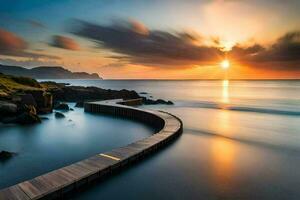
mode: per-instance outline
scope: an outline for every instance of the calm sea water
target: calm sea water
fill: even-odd
[[[142,162],[76,195],[75,199],[208,199],[300,199],[300,81],[112,81],[90,80],[61,80],[75,85],[94,86],[113,89],[131,89],[141,92],[147,92],[146,96],[156,98],[162,98],[174,101],[174,106],[157,105],[143,107],[165,110],[179,116],[184,122],[184,131],[182,136],[168,147]],[[90,117],[103,125],[98,127],[99,132],[106,130],[111,133],[118,129],[112,125],[124,121],[119,119],[96,116],[78,113],[82,121],[80,130],[74,130],[63,137],[61,132],[49,140],[41,130],[47,129],[47,124],[38,125],[40,132],[33,131],[29,137],[23,133],[14,134],[17,128],[11,127],[12,137],[8,132],[0,135],[0,148],[4,145],[8,147],[14,144],[15,140],[9,140],[9,136],[13,138],[20,134],[17,141],[23,144],[24,148],[32,148],[26,144],[36,143],[35,151],[29,159],[31,163],[29,168],[14,172],[15,176],[21,176],[27,171],[33,171],[35,165],[39,162],[40,156],[34,157],[37,149],[52,157],[64,153],[49,164],[57,166],[67,164],[62,159],[66,157],[78,159],[91,154],[101,148],[101,145],[95,145],[95,138],[99,139],[108,149],[145,136],[151,132],[148,128],[133,122],[125,121],[133,136],[126,136],[119,134],[115,137],[93,134],[93,129],[88,129],[86,123]],[[55,148],[56,152],[48,153],[47,146],[51,146],[52,139],[64,143],[76,141],[68,145],[71,151]],[[3,166],[0,167],[2,185],[7,185],[10,179],[2,181],[2,177],[11,177],[9,171],[2,173]],[[22,166],[22,153],[11,161]],[[49,119],[49,124],[55,123],[57,128],[68,125]],[[47,171],[49,167],[41,163],[43,169]],[[119,143],[111,142],[117,138]],[[84,148],[80,148],[82,142]]]
[[[72,111],[64,112],[66,118],[60,119],[55,119],[54,114],[43,115],[50,119],[44,120],[41,124],[29,126],[0,125],[0,149],[18,153],[15,157],[5,162],[0,162],[0,188],[3,188],[59,168],[111,149],[131,143],[134,141],[147,137],[153,133],[153,129],[142,124],[132,121],[94,114],[84,113],[83,109],[77,108]]]

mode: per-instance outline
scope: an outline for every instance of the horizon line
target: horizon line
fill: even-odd
[[[196,79],[198,78],[194,79],[166,79],[152,78],[148,79],[136,78],[128,78],[130,79],[124,78],[104,78],[101,80],[121,80],[119,81],[124,80],[131,81],[129,80],[136,81],[144,81],[142,80],[149,81],[214,81],[221,80],[238,81],[300,81],[300,78],[277,78],[279,79],[274,78],[270,78],[250,79],[223,79],[219,78],[211,79],[200,79],[202,78]],[[93,80],[97,80],[99,79],[95,79]]]

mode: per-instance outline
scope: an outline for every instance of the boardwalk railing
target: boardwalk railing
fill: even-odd
[[[176,117],[168,113],[154,110],[147,110],[126,106],[140,104],[140,99],[127,101],[119,100],[93,102],[85,103],[84,108],[86,112],[98,113],[112,115],[136,120],[152,126],[157,130],[156,133],[147,138],[137,141],[126,146],[114,149],[110,151],[98,154],[89,158],[65,167],[61,168],[27,181],[18,184],[4,189],[0,191],[0,200],[18,200],[23,199],[27,200],[34,199],[55,199],[62,198],[67,194],[86,185],[95,180],[103,177],[139,159],[144,157],[144,156],[157,150],[178,136],[182,133],[182,122]]]

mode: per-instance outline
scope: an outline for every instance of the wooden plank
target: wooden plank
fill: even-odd
[[[38,199],[44,196],[46,192],[47,194],[48,192],[53,190],[53,186],[47,182],[45,182],[41,179],[38,176],[37,178],[27,181],[23,182],[19,184],[18,184],[21,189],[31,198],[29,199]]]
[[[108,158],[98,155],[94,156],[89,159],[92,160],[94,164],[102,166],[102,168],[107,168],[113,165],[118,163],[118,161]]]
[[[123,147],[115,149],[112,150],[112,151],[105,153],[107,154],[118,157],[122,159],[126,159],[139,153],[140,151],[139,149],[130,147],[129,145],[129,147],[125,146],[127,147]]]
[[[141,141],[138,141],[127,146],[127,147],[134,148],[140,151],[140,152],[148,148],[153,144],[151,143],[150,143],[144,140],[139,140]]]
[[[30,199],[18,185],[14,185],[16,186],[12,186],[8,188],[4,189],[0,191],[0,200],[28,200]]]
[[[71,184],[75,182],[77,180],[71,176],[71,175],[60,169],[58,170],[56,170],[47,174],[43,175],[43,177],[47,179],[52,182],[50,183],[52,184],[57,188],[63,188],[63,187]]]
[[[151,137],[151,138],[155,138],[156,140],[156,138],[160,140],[162,140],[166,138],[167,137],[169,136],[165,134],[156,134],[152,136]]]
[[[99,167],[96,166],[91,164],[92,163],[82,161],[80,162],[77,163],[77,164],[83,167],[88,169],[94,173],[97,173],[99,171]]]
[[[83,161],[81,161],[95,167],[96,169],[97,167],[98,172],[104,169],[109,167],[110,165],[105,164],[102,162],[97,161],[98,158],[99,160],[98,156],[96,160],[96,158],[90,158]]]
[[[76,180],[79,180],[84,178],[88,176],[94,172],[90,170],[81,166],[76,163],[74,164],[70,165],[66,167],[62,168],[63,170],[69,172],[74,177],[75,177]]]
[[[165,131],[168,131],[175,132],[179,130],[180,126],[176,125],[166,125],[164,128]]]

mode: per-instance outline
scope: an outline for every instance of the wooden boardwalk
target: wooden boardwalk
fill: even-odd
[[[35,178],[1,190],[0,193],[0,200],[14,200],[49,199],[57,199],[62,198],[67,194],[88,184],[93,181],[108,175],[117,170],[133,162],[142,158],[146,155],[157,150],[178,136],[182,133],[182,122],[176,117],[168,113],[154,110],[145,110],[127,106],[128,105],[140,104],[140,99],[127,101],[118,100],[95,102],[85,103],[84,110],[88,112],[98,113],[118,116],[135,120],[145,123],[154,127],[157,131],[152,136],[135,142],[126,146],[114,149],[110,151],[98,154],[89,158],[65,167],[53,171]]]

